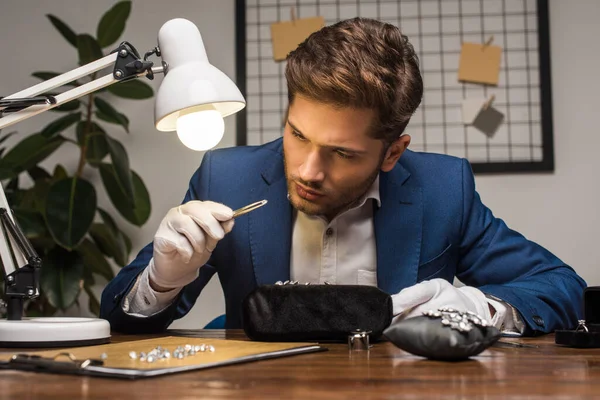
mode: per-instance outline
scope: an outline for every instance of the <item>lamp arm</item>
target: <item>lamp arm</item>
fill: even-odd
[[[146,53],[144,60],[140,59],[138,52],[128,42],[124,42],[109,55],[21,91],[0,99],[0,130],[14,124],[88,94],[99,90],[118,82],[129,80],[143,75],[152,80],[154,73],[163,73],[167,66],[153,68],[153,63],[145,59],[151,54],[160,54],[160,50],[156,48]],[[11,107],[11,100],[16,104],[23,104],[27,100],[69,83],[98,71],[111,65],[115,66],[112,73],[54,96],[47,96],[40,99],[39,103],[2,117],[1,111]]]
[[[143,75],[152,80],[155,73],[165,72],[167,66],[163,63],[162,67],[153,68],[153,63],[147,60],[148,56],[154,54],[161,56],[158,47],[146,53],[143,61],[136,49],[127,42],[122,42],[117,49],[107,56],[8,96],[0,99],[0,130],[4,128],[118,82],[133,79]],[[20,228],[12,213],[1,184],[0,185],[0,229],[2,233],[0,240],[0,254],[4,275],[5,293],[9,321],[22,319],[24,300],[39,297],[39,275],[42,261]],[[105,68],[113,65],[113,72],[92,81],[56,95],[42,95],[47,92]]]
[[[101,89],[119,81],[109,74],[90,82],[54,96],[55,101],[50,104],[33,105],[24,109],[0,118],[0,129],[2,129],[44,112],[78,98]],[[3,97],[3,101],[7,99]]]
[[[114,63],[117,57],[117,53],[112,53],[102,58],[52,78],[4,98],[4,99],[19,98],[25,98],[39,95],[46,92],[74,81],[82,77],[89,75]]]

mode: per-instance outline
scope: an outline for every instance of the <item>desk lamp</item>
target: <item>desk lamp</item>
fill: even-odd
[[[147,52],[142,59],[136,49],[129,42],[123,42],[107,56],[14,94],[0,99],[0,129],[4,128],[68,102],[113,84],[144,76],[153,80],[154,74],[163,73],[164,77],[156,96],[154,115],[156,128],[160,131],[177,131],[180,140],[187,146],[195,150],[206,150],[218,144],[224,133],[223,118],[244,108],[245,100],[236,85],[222,72],[209,63],[199,30],[192,22],[184,19],[173,19],[163,24],[158,35],[158,46]],[[0,239],[0,254],[4,270],[8,317],[0,322],[0,347],[62,347],[108,343],[110,336],[110,327],[107,321],[95,318],[23,318],[23,304],[25,300],[38,298],[39,294],[39,273],[42,262],[15,220],[0,184],[0,224],[3,235]],[[57,95],[43,95],[51,90],[110,66],[112,73]],[[153,55],[161,58],[161,65],[157,67],[148,58]]]

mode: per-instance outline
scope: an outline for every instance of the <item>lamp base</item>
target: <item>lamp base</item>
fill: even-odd
[[[72,347],[104,344],[110,342],[110,324],[106,320],[94,318],[45,317],[43,318],[25,318],[21,320],[0,320],[0,347],[22,348],[59,347]]]

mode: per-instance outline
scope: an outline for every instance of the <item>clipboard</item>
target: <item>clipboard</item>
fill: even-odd
[[[87,347],[24,353],[6,352],[0,354],[0,369],[13,369],[25,371],[105,377],[127,379],[134,379],[160,376],[174,373],[198,370],[296,355],[328,350],[314,343],[286,343],[241,341],[220,339],[169,337],[158,338]],[[187,345],[195,345],[214,346],[215,352],[199,352],[181,359],[173,358],[156,360],[152,363],[138,359],[131,359],[129,352],[147,352],[159,346],[169,349]]]

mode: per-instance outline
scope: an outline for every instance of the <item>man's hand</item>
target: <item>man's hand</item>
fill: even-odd
[[[483,292],[473,287],[465,286],[458,288],[447,281],[442,279],[434,279],[429,281],[425,281],[404,289],[397,294],[392,296],[393,304],[393,312],[396,320],[414,317],[422,315],[424,311],[432,310],[436,310],[441,307],[448,306],[456,309],[459,311],[471,311],[491,322],[492,318],[487,300]]]
[[[170,210],[162,221],[155,235],[153,245],[153,257],[148,265],[149,270],[150,286],[157,291],[164,291],[184,286],[197,278],[199,269],[208,261],[219,240],[232,230],[234,223],[232,210],[223,204],[207,201],[191,201]]]

